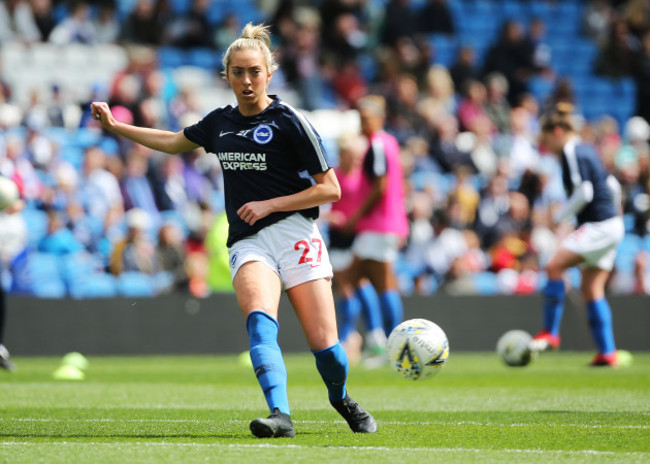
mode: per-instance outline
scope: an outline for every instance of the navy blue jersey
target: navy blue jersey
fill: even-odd
[[[599,159],[595,149],[592,145],[571,141],[564,146],[561,159],[562,171],[562,179],[567,196],[571,196],[574,190],[584,181],[590,181],[593,187],[593,199],[576,215],[578,225],[590,222],[599,222],[616,216],[613,197],[607,183],[608,174]]]
[[[313,181],[307,174],[312,175],[324,172],[329,169],[320,137],[304,116],[277,97],[270,96],[274,101],[260,114],[248,117],[242,115],[236,107],[228,106],[214,110],[199,122],[184,129],[185,136],[191,141],[204,147],[206,151],[217,155],[223,169],[225,192],[225,204],[229,227],[228,246],[243,238],[253,235],[262,229],[291,215],[296,211],[274,213],[258,221],[252,226],[244,222],[237,214],[237,210],[246,203],[253,201],[261,201],[297,193],[311,186]],[[318,207],[298,211],[305,216],[314,219],[318,217]]]

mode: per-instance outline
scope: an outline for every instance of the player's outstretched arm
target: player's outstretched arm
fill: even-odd
[[[134,126],[116,121],[112,114],[108,104],[104,102],[92,102],[91,107],[92,117],[101,123],[102,127],[116,134],[120,135],[140,144],[155,150],[171,154],[176,154],[193,150],[199,146],[185,137],[183,131],[175,132],[161,130]]]

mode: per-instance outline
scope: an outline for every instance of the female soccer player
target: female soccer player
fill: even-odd
[[[403,309],[396,278],[392,266],[397,256],[400,243],[408,234],[408,226],[403,187],[403,178],[399,146],[395,138],[383,130],[385,119],[385,100],[382,96],[370,95],[360,99],[359,106],[361,130],[368,140],[368,147],[364,158],[362,184],[358,195],[365,200],[351,216],[346,227],[350,230],[355,230],[357,234],[353,245],[354,259],[351,270],[354,281],[358,283],[362,277],[368,277],[378,293],[383,317],[384,341],[394,327],[402,321]]]
[[[306,118],[276,96],[267,96],[267,86],[277,66],[269,49],[270,41],[267,27],[248,23],[244,28],[240,37],[229,46],[223,58],[224,73],[238,104],[216,109],[199,122],[176,133],[128,125],[116,122],[105,102],[92,103],[92,114],[107,129],[153,149],[172,154],[189,151],[201,146],[219,157],[224,175],[226,209],[229,225],[228,245],[233,284],[239,306],[245,317],[250,340],[250,353],[255,372],[271,412],[267,418],[256,418],[249,425],[256,437],[294,437],[295,433],[291,419],[287,390],[287,374],[281,351],[277,342],[279,298],[284,287],[300,321],[308,343],[316,359],[316,365],[328,389],[330,403],[346,420],[353,432],[370,433],[377,429],[375,419],[347,395],[346,386],[348,359],[337,338],[336,318],[331,287],[332,270],[322,238],[314,222],[320,204],[339,200],[340,188],[334,172],[327,164],[320,138]]]
[[[357,331],[359,315],[363,314],[372,345],[372,330],[383,330],[379,299],[372,285],[365,278],[356,288],[350,277],[350,268],[353,258],[352,247],[355,237],[354,232],[345,229],[348,219],[359,207],[363,201],[358,192],[362,184],[362,162],[366,152],[365,138],[360,135],[346,134],[339,139],[339,162],[335,172],[341,188],[341,199],[333,204],[328,216],[329,228],[329,254],[334,274],[333,282],[335,294],[337,298],[336,304],[339,315],[339,338],[351,362],[356,362],[360,359],[362,343],[361,335]],[[382,349],[386,340],[381,343]]]
[[[605,296],[605,286],[614,263],[617,247],[624,235],[624,227],[620,211],[620,186],[614,177],[607,173],[601,163],[594,147],[584,143],[575,135],[570,121],[569,108],[560,108],[542,121],[542,141],[550,151],[559,157],[562,168],[562,177],[568,201],[553,219],[556,224],[574,215],[577,219],[577,228],[563,240],[560,248],[546,266],[548,282],[544,292],[544,317],[543,330],[538,333],[531,342],[531,349],[538,351],[556,348],[560,345],[559,331],[563,310],[565,291],[563,274],[566,269],[579,264],[582,276],[581,295],[586,302],[589,322],[598,353],[591,362],[591,366],[614,366],[618,364],[613,332],[611,311]]]

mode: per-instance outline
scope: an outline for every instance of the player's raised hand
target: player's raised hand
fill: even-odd
[[[91,114],[94,120],[99,121],[104,128],[109,129],[114,126],[115,126],[116,122],[107,103],[103,102],[92,102],[91,105]]]

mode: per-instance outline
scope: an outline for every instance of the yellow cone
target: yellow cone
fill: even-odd
[[[66,365],[62,365],[53,372],[52,377],[57,380],[85,380],[85,373],[78,368],[74,366]]]

